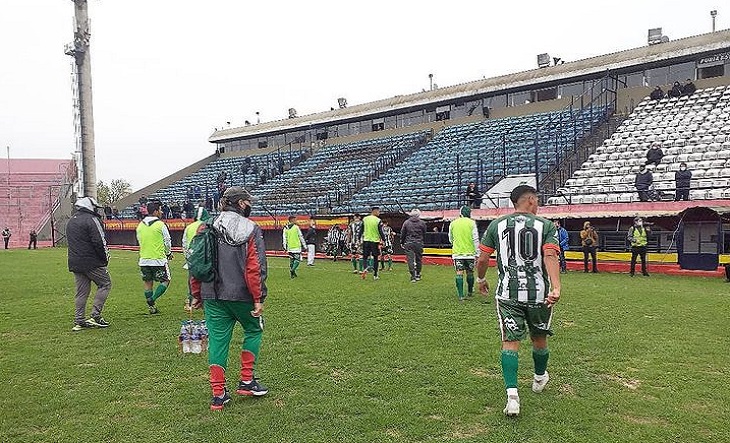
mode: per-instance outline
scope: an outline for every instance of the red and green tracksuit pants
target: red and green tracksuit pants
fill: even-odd
[[[204,300],[205,317],[209,335],[209,343],[208,356],[210,371],[210,381],[213,395],[222,395],[225,387],[225,373],[227,366],[229,347],[234,327],[237,322],[241,324],[244,330],[244,334],[240,358],[241,362],[240,379],[246,381],[252,380],[261,342],[264,325],[263,317],[255,317],[250,314],[254,307],[253,303],[238,301],[210,300]]]

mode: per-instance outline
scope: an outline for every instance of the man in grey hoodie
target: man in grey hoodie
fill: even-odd
[[[194,309],[204,307],[207,327],[209,331],[209,359],[210,382],[213,394],[211,410],[221,410],[231,398],[226,387],[225,374],[231,337],[235,324],[240,322],[245,333],[240,358],[241,364],[240,379],[236,393],[245,396],[264,396],[269,390],[255,378],[255,370],[264,327],[263,304],[267,294],[267,266],[264,241],[261,228],[249,219],[252,197],[244,187],[232,186],[225,191],[221,200],[222,211],[212,224],[217,237],[217,271],[215,279],[210,282],[201,282],[192,277],[191,282]]]
[[[422,260],[424,241],[426,230],[426,225],[420,218],[420,210],[414,208],[410,213],[410,217],[403,223],[400,235],[401,246],[404,248],[407,256],[409,270],[411,278],[411,282],[415,282],[421,280]]]

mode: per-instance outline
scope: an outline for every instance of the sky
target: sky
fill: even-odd
[[[141,0],[89,0],[91,23],[91,54],[97,173],[98,180],[126,179],[136,191],[213,153],[215,146],[207,141],[215,127],[240,126],[246,119],[255,122],[257,110],[263,121],[284,119],[292,106],[301,115],[337,108],[337,97],[346,97],[350,106],[429,88],[429,72],[440,87],[536,68],[536,55],[545,52],[569,61],[647,45],[647,29],[660,26],[671,39],[711,32],[710,10],[718,9],[717,30],[730,27],[730,5],[724,0],[667,1],[663,0],[617,0],[612,2],[554,1],[491,2],[482,0],[438,2],[402,0],[339,1]],[[72,41],[73,4],[71,0],[0,0],[0,147],[10,146],[10,158],[70,158],[74,148],[70,57],[64,54],[63,45]]]

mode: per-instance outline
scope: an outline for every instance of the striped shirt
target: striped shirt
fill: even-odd
[[[498,282],[495,295],[496,299],[507,299],[532,303],[544,303],[550,288],[549,278],[544,263],[544,251],[551,249],[559,252],[557,233],[554,224],[550,221],[529,213],[513,213],[493,220],[481,239],[480,250],[490,255],[496,251],[497,255]]]

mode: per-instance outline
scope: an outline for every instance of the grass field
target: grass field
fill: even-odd
[[[0,333],[0,442],[192,442],[225,441],[285,442],[423,442],[707,442],[730,441],[730,390],[728,386],[728,285],[719,279],[685,278],[654,275],[649,278],[622,275],[570,273],[563,277],[563,299],[556,310],[549,368],[552,381],[540,396],[529,391],[533,363],[526,346],[520,354],[521,417],[507,420],[502,413],[505,398],[499,365],[499,342],[493,302],[476,299],[460,304],[456,301],[451,267],[426,267],[422,282],[410,284],[403,264],[377,281],[363,281],[348,272],[347,263],[318,262],[316,268],[301,268],[301,278],[289,280],[286,260],[271,258],[265,334],[258,375],[272,392],[261,399],[235,397],[223,412],[210,412],[206,355],[178,354],[176,341],[186,288],[179,254],[173,264],[173,285],[159,303],[161,315],[147,315],[134,253],[115,251],[110,268],[114,285],[104,313],[111,328],[72,333],[73,278],[67,271],[65,249],[0,251],[1,314]],[[233,387],[239,366],[234,350],[229,369],[229,386]]]

